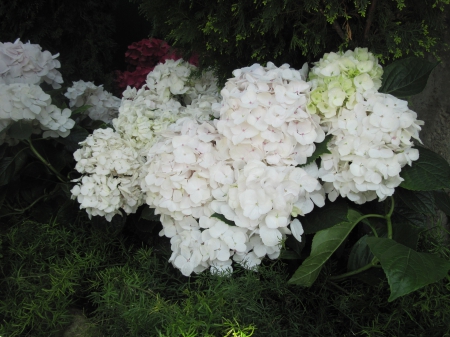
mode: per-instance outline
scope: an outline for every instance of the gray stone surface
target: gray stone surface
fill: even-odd
[[[415,96],[411,97],[409,107],[418,113],[418,119],[424,120],[425,124],[420,134],[422,140],[425,146],[440,154],[450,162],[450,51],[440,52],[441,62],[433,71],[423,92]],[[450,33],[446,30],[444,42],[450,45]],[[450,10],[447,9],[447,22],[450,16]],[[430,61],[436,61],[434,58],[430,57]]]

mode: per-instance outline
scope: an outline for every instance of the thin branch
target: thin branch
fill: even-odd
[[[377,0],[372,0],[372,2],[369,11],[364,32],[364,40],[367,41],[369,36],[370,28],[372,24],[374,14],[377,2]]]
[[[336,20],[332,23],[332,26],[336,31],[341,38],[345,41],[347,40],[347,38],[345,34],[340,26]]]

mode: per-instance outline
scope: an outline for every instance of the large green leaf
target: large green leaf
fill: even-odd
[[[370,263],[374,257],[367,243],[367,238],[375,236],[371,233],[361,237],[353,246],[350,253],[347,268],[349,272],[360,268]],[[420,229],[407,223],[393,223],[393,239],[397,242],[402,244],[412,249],[416,249],[419,237]],[[377,230],[378,236],[383,238],[387,238],[387,229],[385,227]]]
[[[438,191],[433,191],[434,194],[436,205],[439,209],[445,213],[445,214],[450,216],[450,197],[446,191],[442,190]]]
[[[404,180],[399,186],[409,190],[420,191],[426,191],[439,190],[445,188],[450,188],[450,166],[444,158],[432,151],[423,147],[418,147],[419,153],[419,159],[413,162],[411,166],[405,166],[402,170],[400,175]]]
[[[142,210],[140,217],[140,218],[145,220],[159,222],[161,217],[161,215],[159,214],[155,214],[155,210],[154,208],[150,208],[147,204]]]
[[[439,64],[429,62],[421,58],[415,57],[410,57],[396,61],[384,68],[382,80],[382,85],[378,92],[390,94],[400,98],[406,97],[420,93],[425,88],[428,78],[432,70]]]
[[[12,178],[14,174],[14,158],[12,157],[6,157],[0,160],[0,186],[7,184]]]
[[[342,244],[356,224],[356,221],[361,215],[355,211],[350,209],[348,212],[348,221],[340,223],[330,228],[325,229],[318,232],[314,236],[310,255],[296,271],[288,283],[308,287],[312,285],[317,278],[324,264],[339,247]]]
[[[420,233],[423,229],[406,222],[405,223],[399,222],[392,222],[393,232],[393,240],[407,247],[416,250],[418,241]]]
[[[425,214],[417,212],[407,207],[402,206],[398,205],[400,206],[396,206],[392,218],[394,223],[407,223],[413,226],[424,228],[427,226],[427,217]]]
[[[83,141],[89,136],[89,132],[85,129],[79,125],[75,125],[68,136],[64,138],[61,137],[57,138],[57,141],[65,145],[68,152],[75,152],[79,147],[80,149],[79,142]]]
[[[330,134],[326,136],[324,140],[320,143],[316,144],[316,148],[312,155],[311,156],[307,158],[307,162],[305,164],[299,165],[298,166],[298,167],[302,167],[308,165],[313,162],[317,159],[322,155],[327,153],[331,153],[328,148],[327,145],[332,138],[334,136]]]
[[[367,242],[373,254],[378,258],[387,277],[391,292],[390,296],[388,300],[390,302],[400,297],[410,293],[428,284],[436,282],[445,277],[450,269],[450,262],[435,255],[427,253],[419,253],[391,239],[370,237],[372,238],[367,238]]]
[[[28,139],[32,134],[32,128],[31,123],[28,122],[24,120],[20,120],[12,124],[8,129],[8,135],[13,138],[16,139],[22,140],[23,139]]]
[[[312,212],[308,214],[304,217],[299,218],[300,222],[301,222],[304,229],[304,234],[310,234],[315,233],[321,230],[329,228],[343,222],[348,222],[348,205],[343,199],[339,199],[334,202],[330,203],[326,203],[322,208],[315,208]]]
[[[356,270],[366,265],[371,262],[374,257],[367,244],[366,240],[369,235],[365,235],[359,239],[354,245],[351,250],[347,266],[348,271]]]
[[[394,196],[400,198],[408,208],[409,208],[423,214],[429,214],[431,215],[435,214],[435,200],[433,192],[429,191],[415,191],[407,190],[403,188],[397,188]]]
[[[236,226],[234,222],[230,220],[228,220],[224,215],[217,213],[215,213],[211,215],[211,217],[216,218],[229,225],[230,226]]]

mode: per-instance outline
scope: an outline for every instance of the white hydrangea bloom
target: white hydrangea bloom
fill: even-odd
[[[220,119],[216,121],[217,128],[227,139],[233,159],[238,160],[251,152],[250,157],[246,160],[255,159],[263,160],[271,165],[296,165],[306,163],[307,158],[315,151],[315,144],[324,141],[325,134],[320,125],[320,119],[318,115],[312,115],[305,110],[309,98],[310,86],[306,81],[302,72],[291,68],[286,64],[278,68],[274,64],[269,62],[265,68],[256,63],[250,67],[239,69],[233,72],[234,78],[228,80],[221,94],[223,98],[221,105],[213,105],[214,109],[219,111]]]
[[[148,74],[146,84],[139,90],[128,87],[123,93],[123,97],[118,116],[113,122],[115,129],[124,137],[135,143],[135,147],[144,153],[159,139],[159,133],[163,131],[171,124],[183,117],[190,117],[200,121],[208,121],[212,112],[212,105],[217,104],[220,100],[216,84],[216,78],[213,77],[211,72],[204,72],[199,77],[189,78],[195,67],[180,59],[176,61],[169,60],[156,66],[153,71]]]
[[[333,53],[326,53],[315,65],[311,70],[309,77],[312,88],[310,100],[306,109],[313,114],[317,113],[326,118],[331,118],[340,112],[343,108],[352,109],[356,103],[356,94],[368,91],[375,92],[381,87],[381,77],[383,73],[382,67],[378,63],[376,57],[365,48],[357,48],[353,51],[349,50],[345,52]]]
[[[48,51],[42,51],[42,49],[38,44],[23,43],[18,39],[13,43],[9,42],[3,43],[0,42],[0,83],[8,84],[17,83],[24,83],[38,85],[45,82],[51,85],[55,89],[60,88],[63,81],[61,74],[56,68],[60,68],[60,62],[56,59],[60,54],[53,55]]]
[[[143,194],[140,188],[139,170],[141,166],[140,157],[135,149],[115,131],[110,128],[105,129],[98,129],[84,141],[79,144],[83,146],[75,152],[74,156],[77,163],[75,169],[85,175],[81,178],[76,180],[77,184],[71,189],[72,197],[77,199],[80,204],[80,208],[85,208],[89,216],[95,215],[104,216],[109,222],[115,214],[121,214],[119,209],[123,209],[126,213],[134,213],[139,206],[143,204],[144,200]]]
[[[329,133],[335,135],[327,146],[332,153],[322,155],[320,178],[325,182],[324,186],[330,200],[334,200],[340,195],[360,204],[378,197],[381,201],[393,194],[395,189],[403,180],[400,176],[401,168],[408,163],[418,159],[418,150],[412,148],[413,144],[412,139],[420,141],[418,133],[424,122],[417,120],[417,114],[409,109],[406,102],[388,94],[374,93],[366,93],[366,95],[357,95],[357,102],[353,110],[342,109],[339,114],[329,119]]]
[[[77,108],[86,105],[92,106],[84,112],[93,120],[100,120],[106,123],[110,124],[114,118],[118,117],[118,111],[121,104],[121,99],[104,90],[103,85],[97,86],[91,82],[80,81],[73,82],[72,87],[69,87],[64,95],[69,99],[69,106],[72,108]]]
[[[75,123],[70,117],[72,112],[68,109],[62,110],[51,104],[51,98],[37,85],[22,83],[15,83],[11,84],[0,84],[0,132],[14,122],[19,121],[27,121],[33,126],[35,134],[43,132],[43,137],[65,137],[69,134]]]

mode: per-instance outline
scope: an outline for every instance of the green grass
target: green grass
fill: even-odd
[[[171,252],[167,241],[149,233],[144,242],[130,232],[115,233],[96,229],[88,222],[77,226],[61,225],[54,221],[48,224],[25,221],[11,226],[1,234],[0,336],[59,336],[72,320],[71,311],[75,309],[83,310],[93,328],[92,336],[98,336],[99,331],[105,336],[222,336],[233,337],[266,336],[450,336],[450,283],[448,278],[388,303],[389,291],[386,281],[380,281],[373,287],[355,278],[334,283],[326,278],[340,264],[335,258],[326,265],[317,282],[310,288],[299,288],[286,283],[294,266],[278,261],[266,261],[257,273],[237,267],[231,277],[212,276],[208,272],[187,279],[166,262]],[[448,258],[450,253],[448,243],[440,242],[435,232],[427,231],[421,242],[431,242],[422,248]]]

